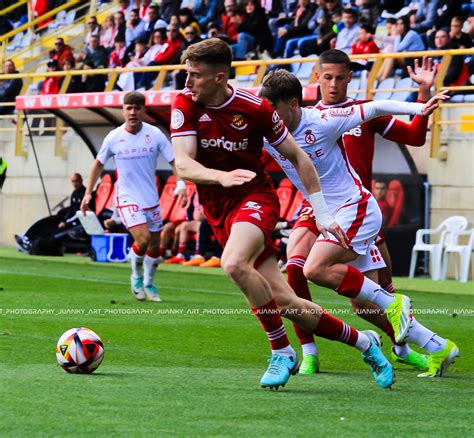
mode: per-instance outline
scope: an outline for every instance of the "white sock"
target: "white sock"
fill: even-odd
[[[368,350],[371,344],[370,341],[369,337],[363,333],[359,331],[358,332],[358,338],[356,342],[355,347],[356,348],[362,353]]]
[[[285,356],[291,356],[296,357],[296,353],[294,349],[293,349],[291,345],[288,345],[288,346],[281,349],[273,350],[272,349],[272,354],[279,354]]]
[[[427,350],[429,354],[442,350],[446,345],[446,340],[437,335],[432,331],[427,328],[421,324],[413,317],[412,318],[406,339],[408,341],[414,343],[423,348]]]
[[[310,342],[302,345],[302,351],[303,357],[309,355],[317,356],[318,352],[316,344],[314,342]]]
[[[158,259],[160,258],[154,258],[148,255],[146,255],[144,259],[143,265],[144,267],[144,285],[147,286],[152,285],[156,270],[158,266]]]
[[[402,358],[406,358],[409,354],[411,351],[410,347],[406,343],[404,344],[395,344],[393,345],[393,349],[396,355]]]
[[[134,250],[133,245],[132,248],[130,252],[130,258],[132,270],[132,274],[134,278],[140,278],[143,276],[142,271],[143,262],[144,258],[144,255],[138,255]]]
[[[394,295],[381,288],[378,284],[364,276],[364,281],[361,290],[356,299],[359,300],[366,300],[371,302],[375,304],[384,310],[393,302],[395,298]]]

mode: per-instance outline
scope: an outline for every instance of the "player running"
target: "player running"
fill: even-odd
[[[404,295],[392,294],[361,273],[378,269],[385,266],[377,251],[374,241],[381,227],[381,214],[378,205],[368,190],[363,187],[359,177],[349,162],[342,134],[367,120],[392,113],[404,114],[404,107],[423,107],[422,115],[427,116],[437,108],[436,100],[448,98],[442,93],[431,99],[426,105],[387,101],[370,102],[358,105],[333,107],[323,110],[316,108],[300,108],[302,93],[301,85],[296,77],[290,73],[282,71],[268,77],[264,83],[262,93],[293,129],[293,135],[304,151],[310,156],[321,178],[321,186],[332,217],[341,225],[348,237],[349,248],[342,246],[331,236],[326,233],[319,234],[311,219],[313,213],[310,209],[303,212],[306,227],[311,228],[315,237],[313,246],[303,247],[300,265],[306,276],[317,284],[335,289],[338,293],[354,300],[370,302],[385,311],[385,318],[379,318],[376,323],[391,334],[387,322],[392,326],[394,339],[397,343],[409,341],[429,351],[428,370],[419,377],[435,377],[441,375],[458,354],[459,350],[453,342],[442,338],[420,324],[410,313],[410,299]],[[310,198],[291,165],[282,157],[278,157],[279,151],[269,148],[295,186],[305,195],[306,199]],[[346,71],[335,75],[334,82],[345,80],[350,73],[350,60],[344,53]],[[305,263],[303,250],[310,255]]]
[[[374,153],[376,132],[391,141],[415,146],[425,145],[428,118],[416,115],[412,122],[408,124],[391,116],[381,117],[362,124],[344,134],[343,139],[349,161],[358,175],[364,187],[370,189],[372,182],[372,165]],[[286,270],[289,284],[299,297],[311,300],[311,296],[306,278],[303,273],[303,267],[311,249],[319,234],[309,202],[305,201],[300,214],[292,229],[287,248],[288,261]],[[347,87],[352,78],[347,55],[339,50],[331,49],[320,54],[318,79],[322,99],[316,104],[316,108],[323,109],[352,105],[355,101],[347,96]],[[289,106],[282,117],[292,133],[301,120],[301,88],[292,88],[293,80],[285,81],[287,75],[283,70],[275,73],[276,77],[262,88],[263,97],[273,96],[272,87],[278,80],[281,96]],[[319,360],[313,335],[295,325],[295,330],[303,350],[303,358],[299,374],[311,374],[319,371]],[[378,251],[374,257],[381,255],[387,266],[378,270],[360,271],[390,292],[394,293],[391,274],[391,261],[383,235],[380,231],[375,243]],[[431,59],[423,58],[421,69],[416,59],[414,71],[408,66],[411,79],[419,85],[418,102],[426,102],[430,97],[430,91],[434,78],[434,71]],[[351,299],[351,304],[358,315],[382,329],[394,342],[393,331],[381,309],[369,302]],[[394,343],[391,355],[395,361],[410,365],[422,371],[427,371],[427,357],[410,349],[406,343]],[[288,169],[292,166],[281,159],[272,147],[267,150],[280,165]],[[285,83],[291,87],[288,91],[282,89]],[[285,102],[281,102],[280,107],[285,106]]]
[[[296,373],[298,366],[296,355],[288,340],[281,318],[281,313],[316,335],[346,343],[357,348],[371,367],[377,383],[383,387],[389,387],[393,380],[392,370],[372,336],[359,332],[330,315],[320,307],[297,296],[283,279],[277,265],[275,254],[276,250],[270,237],[279,216],[279,202],[269,178],[263,170],[262,153],[263,137],[293,164],[309,196],[310,203],[318,214],[318,219],[323,233],[331,232],[343,247],[347,247],[345,241],[347,237],[330,214],[320,188],[319,181],[314,165],[288,132],[275,110],[265,101],[241,89],[234,89],[227,84],[232,58],[230,47],[220,39],[210,39],[192,45],[181,55],[187,71],[186,88],[177,96],[172,108],[171,133],[179,176],[196,183],[205,214],[224,250],[221,262],[225,271],[244,293],[253,311],[261,323],[271,344],[272,352],[269,366],[261,381],[262,386],[275,388],[286,383],[291,373]],[[422,105],[412,104],[410,112],[422,112]],[[329,117],[329,110],[321,113]]]
[[[132,235],[134,242],[130,251],[132,272],[131,279],[131,294],[138,300],[148,299],[156,302],[162,301],[153,282],[158,264],[160,236],[163,225],[157,188],[155,182],[155,172],[157,160],[160,154],[169,162],[175,174],[173,151],[170,142],[162,132],[156,127],[144,122],[145,108],[145,96],[137,91],[125,94],[123,108],[124,124],[111,131],[106,137],[89,174],[87,189],[80,208],[84,213],[89,207],[92,192],[107,160],[113,156],[117,171],[116,194],[116,204],[124,224]],[[187,202],[184,181],[178,182],[175,194],[183,207]]]

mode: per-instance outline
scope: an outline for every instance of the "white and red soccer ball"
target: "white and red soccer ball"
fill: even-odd
[[[56,356],[59,364],[67,373],[82,373],[89,374],[98,368],[102,361],[104,356],[104,347],[101,338],[93,331],[87,328],[81,327],[70,329],[63,333],[57,342],[56,351]]]

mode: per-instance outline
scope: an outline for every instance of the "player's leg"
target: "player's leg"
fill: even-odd
[[[392,278],[392,264],[391,259],[385,240],[380,241],[376,243],[378,249],[386,265],[386,267],[379,270],[378,275],[379,280],[378,282],[381,286],[384,289],[391,293],[395,293],[395,289],[393,285]]]
[[[161,300],[156,287],[153,282],[157,267],[159,263],[160,234],[163,228],[163,224],[160,207],[159,206],[153,209],[145,211],[149,234],[149,239],[146,253],[143,264],[144,266],[144,291],[148,299],[155,302],[160,302]]]
[[[389,387],[393,382],[393,371],[391,366],[380,349],[378,343],[378,336],[373,332],[360,332],[331,315],[318,305],[302,298],[298,297],[282,277],[274,257],[270,257],[261,264],[258,268],[259,273],[267,280],[272,290],[273,295],[283,316],[302,326],[307,331],[330,340],[338,341],[357,348],[362,354],[364,359],[369,365],[378,384],[383,387]]]
[[[442,338],[419,323],[415,318],[410,316],[410,299],[404,295],[392,294],[384,290],[377,283],[366,277],[359,271],[353,267],[345,264],[355,257],[354,253],[332,243],[323,241],[317,241],[310,254],[304,270],[306,276],[317,284],[336,290],[338,294],[357,300],[367,300],[383,309],[394,331],[395,342],[408,342],[413,343],[425,349],[431,355],[429,359],[429,376],[440,376],[459,353],[457,346],[451,341]]]
[[[291,232],[287,247],[287,257],[288,259],[286,271],[288,283],[293,291],[300,297],[309,301],[312,301],[307,279],[304,275],[303,270],[304,265],[312,247],[317,237],[312,230],[305,226],[295,226]],[[317,349],[314,339],[313,333],[305,330],[298,325],[294,323],[294,328],[302,349],[303,358],[299,372],[301,374],[313,374],[319,372],[319,361]]]
[[[183,221],[176,226],[174,236],[172,247],[175,251],[177,247],[176,255],[172,257],[165,260],[165,264],[182,264],[185,260],[185,253],[187,241],[187,233],[186,226],[187,222]]]
[[[205,250],[205,248],[201,248],[200,241],[201,243],[200,234],[201,221],[197,220],[193,220],[188,222],[187,230],[188,232],[188,240],[190,233],[194,234],[196,239],[196,246],[194,255],[186,262],[183,263],[183,266],[187,266],[189,267],[196,266],[200,266],[205,260],[203,253]]]
[[[160,245],[160,256],[164,259],[166,252],[172,241],[172,238],[176,228],[176,224],[173,222],[169,222],[165,224],[161,234]]]
[[[286,384],[291,374],[297,372],[298,364],[296,354],[290,344],[280,315],[267,280],[254,268],[255,262],[265,249],[265,237],[263,232],[258,226],[248,222],[238,222],[233,224],[228,238],[222,255],[222,267],[231,280],[241,289],[250,305],[253,312],[260,322],[271,345],[272,353],[269,366],[260,383],[263,387],[277,388]]]
[[[130,259],[132,271],[131,280],[131,290],[134,297],[139,300],[144,300],[146,296],[144,291],[143,278],[143,263],[148,245],[150,241],[150,235],[147,224],[146,223],[135,226],[128,229],[134,241],[130,253]]]

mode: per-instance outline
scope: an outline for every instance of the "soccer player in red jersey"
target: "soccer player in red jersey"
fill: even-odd
[[[279,202],[270,180],[263,170],[262,149],[264,137],[292,162],[312,199],[323,234],[332,233],[344,247],[346,237],[338,225],[327,213],[328,209],[323,199],[316,171],[308,157],[298,146],[273,108],[263,100],[241,89],[234,89],[228,85],[232,54],[230,47],[220,39],[208,39],[190,46],[181,56],[187,71],[186,87],[176,98],[172,106],[171,133],[178,173],[181,178],[195,182],[205,214],[223,248],[222,265],[228,276],[239,286],[264,329],[271,344],[272,354],[268,368],[260,382],[263,387],[277,388],[287,382],[291,374],[297,372],[298,362],[296,354],[289,342],[280,314],[293,320],[312,333],[353,346],[359,350],[370,367],[379,386],[388,387],[393,383],[393,371],[380,349],[372,333],[359,332],[326,312],[316,304],[298,297],[283,279],[275,257],[276,249],[270,237],[279,216]]]
[[[430,354],[429,360],[411,350],[405,345],[400,346],[415,359],[410,363],[425,371],[420,377],[439,377],[458,353],[458,348],[452,341],[442,338],[422,325],[409,314],[409,298],[402,295],[394,295],[377,285],[377,273],[382,261],[373,242],[380,228],[381,220],[380,210],[373,198],[361,184],[359,176],[349,160],[344,136],[337,139],[347,129],[355,127],[365,119],[363,112],[360,116],[354,114],[353,107],[330,107],[328,116],[322,117],[317,111],[329,111],[315,107],[301,108],[302,88],[297,78],[287,71],[281,70],[268,76],[264,81],[261,93],[279,113],[302,148],[310,157],[321,176],[321,182],[330,210],[350,238],[350,250],[329,243],[338,243],[319,235],[311,206],[304,206],[289,246],[288,276],[298,295],[310,299],[309,291],[305,275],[318,284],[335,289],[339,294],[349,297],[357,310],[386,310],[372,315],[368,312],[358,314],[383,329],[395,341],[408,340],[426,349]],[[338,82],[345,82],[346,86],[350,79],[350,61],[345,53],[330,50],[327,57],[321,56],[321,71],[329,91],[336,97]],[[317,369],[317,354],[312,335],[295,326],[296,331],[307,357],[308,373]],[[297,188],[308,198],[291,164],[270,145],[265,145],[267,151],[274,157]],[[400,324],[391,320],[396,307],[404,310],[406,318],[402,318]],[[438,98],[447,98],[438,94],[423,107],[428,108]],[[372,106],[380,103],[362,103],[363,109]],[[395,356],[396,360],[403,361],[406,357]],[[427,116],[434,108],[422,113]],[[363,149],[365,145],[361,142],[357,147]],[[393,330],[397,324],[399,329],[394,334]],[[294,271],[299,275],[295,282]],[[373,154],[373,133],[371,149]],[[326,60],[333,61],[325,65]],[[366,279],[360,272],[366,273]]]

